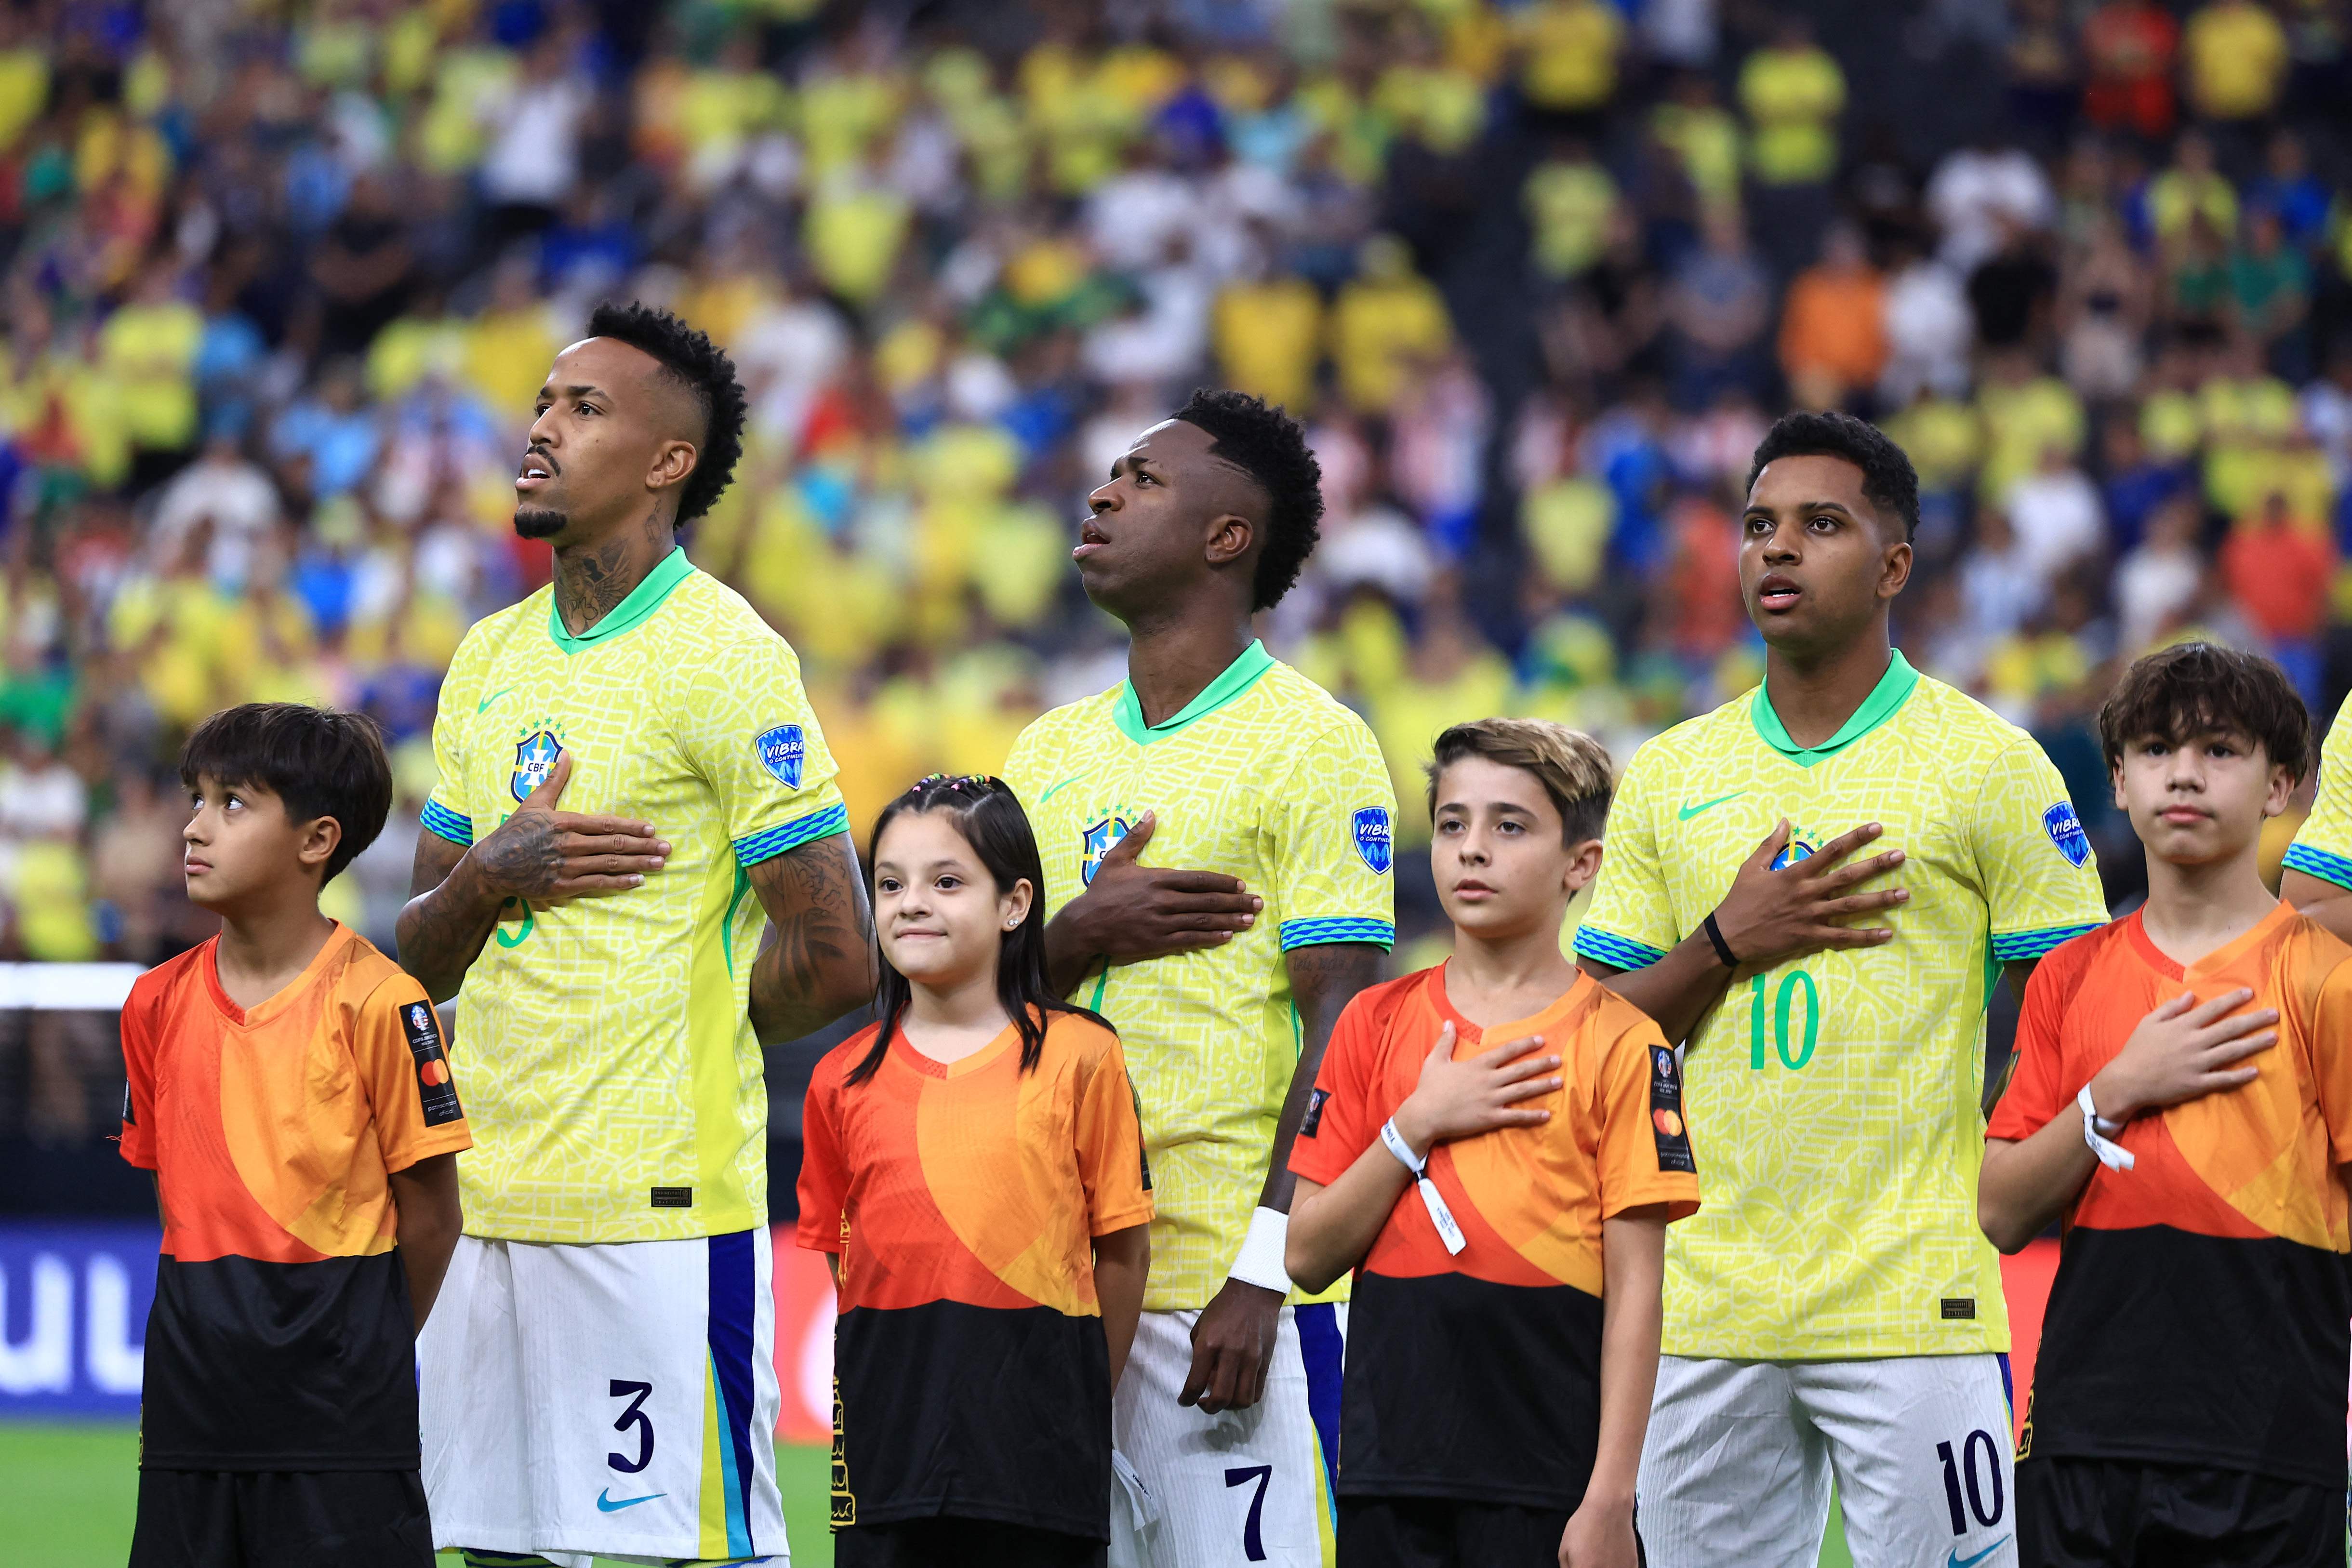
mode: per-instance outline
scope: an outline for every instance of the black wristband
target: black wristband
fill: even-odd
[[[1715,914],[1712,910],[1705,919],[1702,928],[1721,962],[1726,967],[1737,969],[1739,963],[1721,931]]]

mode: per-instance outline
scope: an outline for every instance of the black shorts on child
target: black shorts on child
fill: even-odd
[[[2121,1568],[2161,1564],[2165,1568],[2301,1568],[2345,1561],[2345,1493],[2342,1488],[2230,1469],[2105,1459],[2035,1456],[2015,1467],[2021,1568]]]
[[[435,1560],[426,1500],[417,1471],[201,1471],[142,1468],[129,1568],[431,1568]]]

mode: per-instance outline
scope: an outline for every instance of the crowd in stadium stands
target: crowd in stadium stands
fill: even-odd
[[[1240,385],[1308,416],[1329,499],[1324,543],[1267,640],[1368,715],[1395,771],[1413,844],[1420,763],[1445,722],[1500,711],[1564,718],[1628,755],[1636,741],[1752,683],[1761,662],[1738,601],[1732,541],[1751,447],[1782,405],[1845,406],[1882,421],[1913,455],[1926,495],[1918,570],[1897,625],[1909,656],[2042,735],[2104,851],[2115,822],[2084,716],[2122,659],[2191,626],[2279,658],[2323,718],[2343,688],[2331,629],[2352,619],[2352,226],[2334,180],[2352,98],[2352,9],[2340,0],[1963,0],[1918,10],[1895,62],[1842,59],[1824,6],[1706,0],[1065,0],[1024,7],[700,0],[667,7],[540,0],[14,0],[0,16],[0,957],[153,960],[203,935],[178,890],[180,789],[165,769],[188,725],[225,703],[278,698],[366,708],[397,748],[395,819],[329,905],[380,942],[405,892],[437,679],[467,626],[545,581],[547,552],[509,531],[520,436],[550,357],[606,295],[667,304],[731,349],[754,398],[749,452],[733,489],[688,545],[797,647],[856,819],[927,770],[992,770],[1026,719],[1124,673],[1116,630],[1086,605],[1066,556],[1084,493],[1132,437],[1198,382]],[[1987,131],[1924,156],[1848,103],[1859,69],[1926,72],[1937,31],[2000,78]]]

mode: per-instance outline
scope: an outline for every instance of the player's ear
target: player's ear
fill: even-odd
[[[682,484],[691,474],[698,460],[698,451],[692,442],[676,437],[663,440],[656,447],[646,475],[647,489],[658,491]]]
[[[1249,553],[1255,541],[1255,527],[1249,520],[1234,513],[1223,513],[1212,520],[1207,531],[1205,559],[1212,567],[1223,567],[1240,560]]]
[[[2111,766],[2111,779],[2113,796],[2113,803],[2116,809],[2128,813],[2128,802],[2125,789],[2123,763],[2119,760]]]
[[[1878,595],[1883,599],[1891,599],[1898,595],[1907,584],[1914,564],[1914,546],[1906,539],[1898,537],[1883,551],[1881,575],[1878,586]]]

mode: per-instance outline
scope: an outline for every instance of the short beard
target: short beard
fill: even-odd
[[[520,538],[530,540],[549,539],[563,531],[569,525],[568,512],[548,508],[525,506],[518,508],[513,518],[514,531]]]

